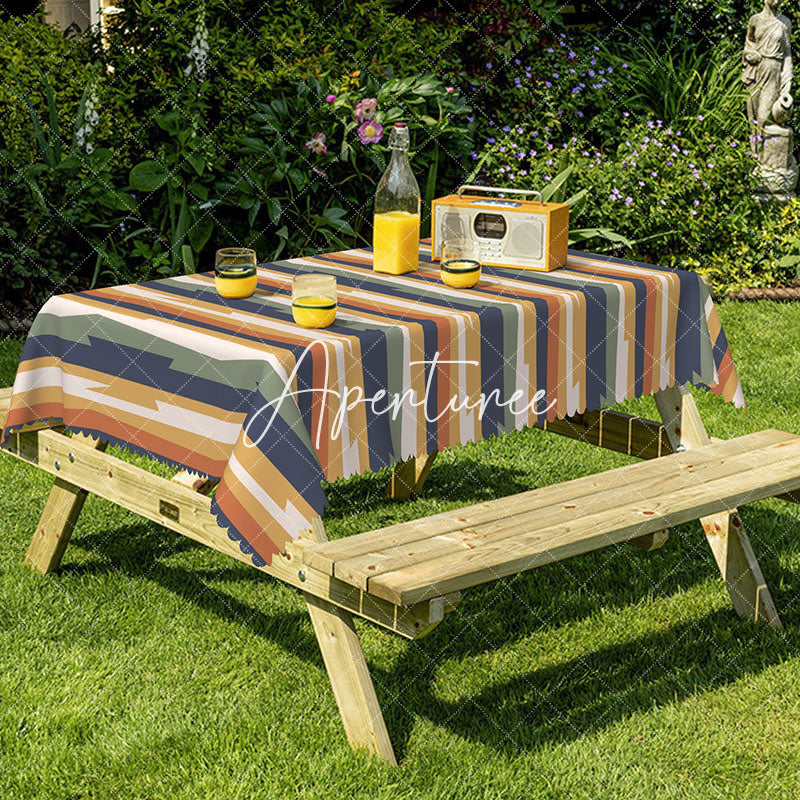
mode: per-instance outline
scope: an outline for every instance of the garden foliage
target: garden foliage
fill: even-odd
[[[751,198],[749,151],[740,84],[739,43],[747,15],[738,0],[710,3],[642,4],[624,25],[612,17],[613,3],[597,8],[598,27],[568,31],[556,0],[475,0],[454,11],[452,4],[351,0],[326,9],[278,0],[267,7],[254,0],[206,0],[198,5],[164,0],[121,0],[102,44],[94,36],[66,37],[34,16],[0,23],[0,65],[9,77],[0,88],[0,248],[6,291],[35,305],[48,295],[87,286],[125,282],[208,268],[216,247],[234,244],[254,246],[264,259],[370,243],[371,192],[385,165],[385,125],[406,118],[412,133],[413,165],[427,203],[468,179],[543,189],[553,199],[571,199],[575,246],[702,270],[718,289],[788,281],[795,272],[798,241],[787,228],[797,213],[759,207]]]

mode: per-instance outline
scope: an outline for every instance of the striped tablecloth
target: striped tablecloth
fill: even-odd
[[[570,251],[568,266],[549,274],[489,268],[476,288],[458,291],[442,285],[426,244],[421,244],[419,272],[397,277],[372,272],[370,251],[356,250],[261,265],[256,295],[246,300],[225,300],[216,294],[212,274],[201,274],[52,297],[37,316],[25,346],[2,439],[25,423],[55,418],[70,428],[221,480],[211,505],[218,521],[258,566],[268,562],[327,505],[321,482],[380,468],[405,458],[650,393],[678,382],[701,385],[742,407],[744,399],[725,335],[705,284],[695,274]],[[291,278],[304,272],[324,272],[337,276],[339,303],[336,325],[323,331],[305,331],[291,322]]]

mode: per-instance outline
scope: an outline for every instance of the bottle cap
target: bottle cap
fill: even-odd
[[[407,123],[405,122],[395,122],[394,125],[395,128],[403,128],[407,127]]]

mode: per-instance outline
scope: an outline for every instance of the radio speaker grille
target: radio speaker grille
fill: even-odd
[[[466,214],[461,214],[453,212],[448,212],[443,215],[440,231],[441,235],[440,243],[449,239],[467,239],[471,238],[470,231],[470,216]]]
[[[510,227],[509,237],[503,252],[504,256],[519,257],[537,261],[541,261],[544,256],[545,219],[529,218],[525,219],[518,217]]]

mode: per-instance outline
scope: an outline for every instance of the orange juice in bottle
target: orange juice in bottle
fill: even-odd
[[[374,259],[374,270],[397,275],[416,270],[418,266],[421,200],[419,187],[410,167],[408,152],[409,146],[409,135],[406,123],[399,122],[394,125],[389,137],[390,160],[386,170],[378,184],[375,199],[373,237]]]

